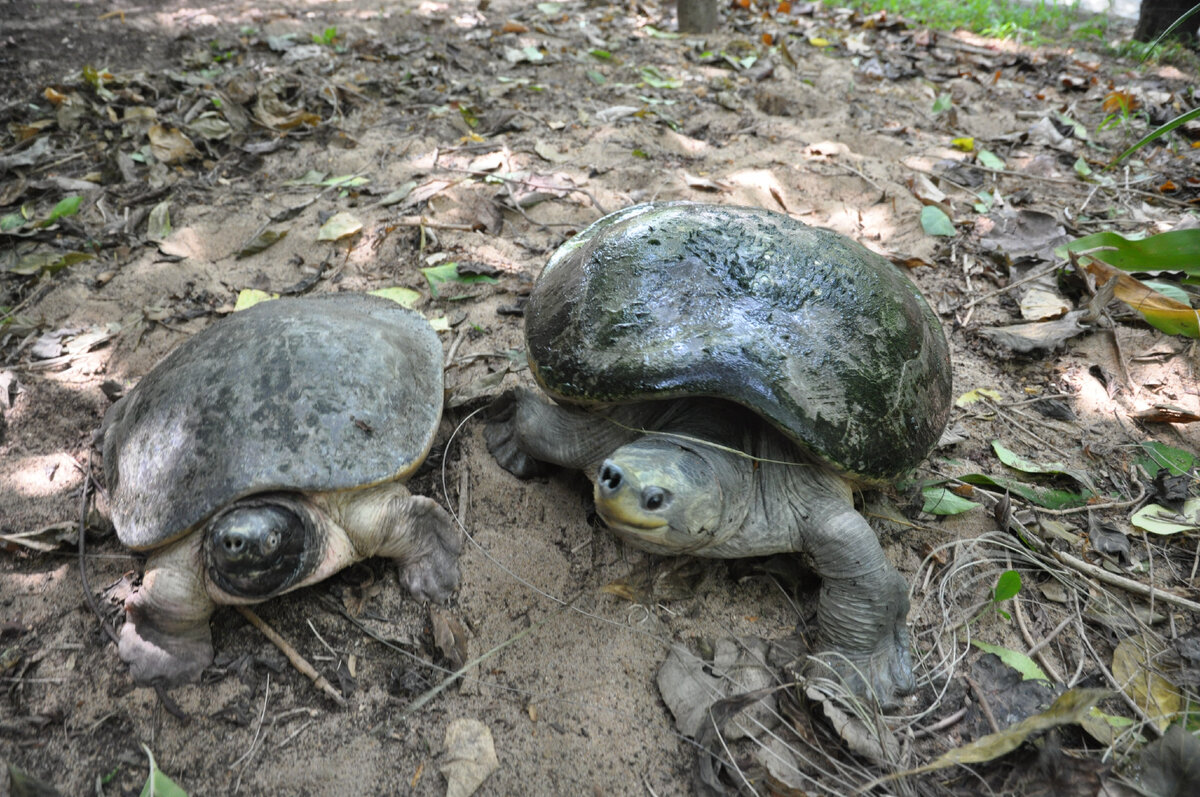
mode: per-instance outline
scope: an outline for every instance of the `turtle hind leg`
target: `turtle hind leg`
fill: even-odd
[[[194,680],[214,660],[209,619],[215,607],[205,590],[199,564],[199,536],[193,535],[173,546],[148,558],[142,586],[127,598],[125,605],[126,620],[120,631],[119,655],[129,666],[134,681],[139,684],[169,687]]]
[[[524,447],[518,419],[523,405],[534,402],[544,404],[536,399],[525,389],[507,391],[495,400],[489,409],[489,416],[484,431],[485,440],[489,451],[503,468],[519,478],[526,479],[542,475],[548,470],[546,463],[531,455]]]

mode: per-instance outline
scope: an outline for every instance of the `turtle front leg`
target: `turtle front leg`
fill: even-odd
[[[547,402],[528,389],[518,388],[503,394],[493,403],[485,434],[488,449],[502,467],[520,478],[529,478],[542,474],[547,463],[591,473],[608,453],[638,437],[640,433],[623,425],[606,422],[605,416]]]
[[[119,655],[129,666],[134,681],[140,685],[174,686],[194,679],[214,660],[209,621],[215,607],[205,588],[200,557],[200,535],[193,534],[163,550],[154,553],[147,559],[142,586],[127,598],[125,604],[126,620],[120,632]]]
[[[462,550],[463,536],[449,514],[431,498],[411,495],[403,485],[390,483],[338,497],[334,511],[334,518],[346,532],[360,558],[379,556],[394,558],[400,567],[401,580],[416,599],[446,602],[460,583],[458,557]]]
[[[916,690],[906,620],[909,604],[907,583],[886,558],[876,536],[864,518],[850,504],[827,499],[811,507],[811,524],[804,535],[804,549],[811,555],[822,582],[819,598],[817,650],[804,667],[807,675],[844,681],[856,695],[873,696],[884,710],[897,707],[902,697]]]

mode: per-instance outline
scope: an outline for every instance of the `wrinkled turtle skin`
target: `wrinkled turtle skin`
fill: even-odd
[[[936,442],[949,418],[952,367],[940,323],[911,281],[891,263],[842,235],[760,209],[684,203],[657,203],[631,207],[602,218],[557,250],[539,277],[525,309],[526,344],[532,373],[554,405],[523,389],[500,398],[486,433],[490,449],[502,465],[519,476],[534,475],[544,462],[582,470],[592,478],[598,513],[619,536],[648,551],[716,557],[754,556],[787,551],[805,552],[822,578],[817,652],[810,658],[808,673],[835,677],[889,708],[914,689],[907,630],[908,586],[884,556],[876,536],[852,504],[851,484],[887,482],[919,464]]]
[[[120,541],[148,555],[142,586],[127,599],[119,651],[138,683],[169,686],[194,679],[214,657],[208,620],[217,604],[251,604],[321,580],[354,562],[375,555],[396,558],[405,584],[418,599],[445,600],[458,584],[457,558],[462,541],[448,514],[431,499],[410,495],[403,484],[427,455],[440,421],[443,397],[442,352],[437,335],[421,315],[377,296],[334,294],[264,302],[217,322],[175,349],[108,411],[100,433],[110,510]]]

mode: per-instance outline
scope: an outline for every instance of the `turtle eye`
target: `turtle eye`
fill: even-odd
[[[642,491],[641,498],[641,502],[644,509],[651,511],[656,511],[663,508],[669,501],[670,495],[668,492],[658,487],[647,487]]]

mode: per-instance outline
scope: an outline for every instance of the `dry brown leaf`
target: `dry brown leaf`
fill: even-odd
[[[151,148],[151,152],[155,159],[164,164],[172,164],[185,162],[197,158],[199,154],[190,139],[177,128],[166,128],[161,125],[155,124],[150,127],[148,132]]]
[[[1160,650],[1146,646],[1153,644],[1132,637],[1120,641],[1113,653],[1112,672],[1115,679],[1125,693],[1132,699],[1161,732],[1165,729],[1182,708],[1181,695],[1175,686],[1147,666],[1147,656],[1154,657]]]

